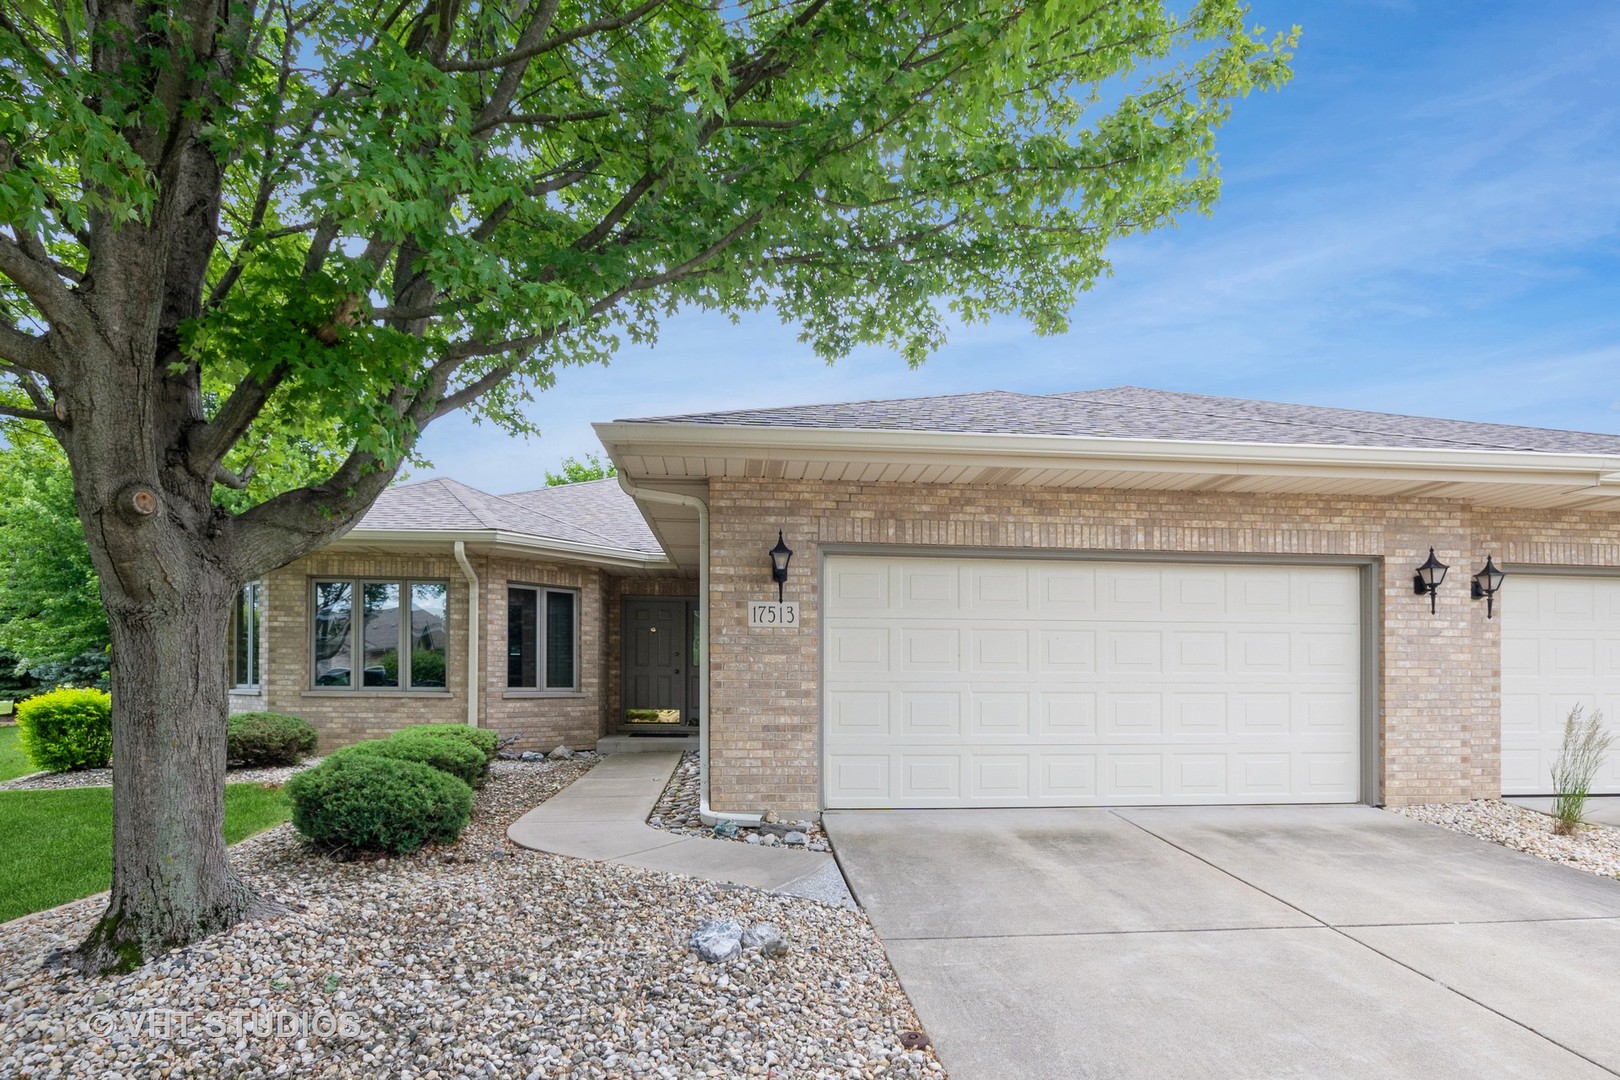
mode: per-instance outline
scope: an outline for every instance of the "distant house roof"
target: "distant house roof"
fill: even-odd
[[[396,532],[498,532],[592,548],[600,548],[648,556],[663,554],[635,502],[612,480],[594,481],[516,493],[504,496],[487,493],[446,477],[388,488],[350,533],[363,540],[366,533]]]
[[[743,427],[1065,436],[1302,445],[1620,454],[1620,436],[1439,419],[1171,392],[1131,387],[1109,389],[1042,395],[995,391],[966,394],[664,416],[621,421],[625,423],[722,425]]]

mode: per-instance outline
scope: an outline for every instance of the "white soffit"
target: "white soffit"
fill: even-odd
[[[663,490],[701,490],[712,477],[731,477],[859,483],[965,484],[1011,488],[1089,488],[1398,497],[1464,501],[1483,506],[1620,510],[1620,456],[1523,451],[1465,450],[1003,434],[978,434],[706,424],[614,422],[594,426],[615,465],[640,485]],[[643,504],[643,511],[673,559],[684,567],[696,556],[695,518],[675,506]]]

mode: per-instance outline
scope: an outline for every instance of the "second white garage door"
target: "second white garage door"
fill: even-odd
[[[829,808],[1127,805],[1356,801],[1360,793],[1360,576],[1354,567],[1239,565],[828,555],[823,584],[824,797]]]
[[[1502,626],[1501,708],[1502,712],[1502,789],[1504,794],[1552,793],[1551,769],[1561,744],[1565,720],[1572,707],[1580,703],[1589,716],[1594,709],[1603,711],[1609,731],[1620,731],[1620,578],[1593,576],[1557,576],[1521,573],[1510,579],[1497,600]],[[1592,789],[1595,794],[1620,794],[1620,752],[1610,752]]]

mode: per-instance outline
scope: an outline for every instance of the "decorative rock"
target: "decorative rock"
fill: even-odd
[[[736,838],[741,829],[735,820],[724,819],[717,822],[714,827],[713,832],[717,838],[728,839]]]
[[[776,847],[782,844],[781,838],[773,834],[763,834],[761,842],[764,846],[771,847]]]
[[[710,963],[719,963],[733,959],[740,954],[743,930],[735,919],[706,920],[691,934],[690,945],[702,959]]]
[[[574,751],[564,745],[559,745],[546,755],[549,760],[555,761],[572,759],[575,755]]]
[[[770,835],[782,838],[795,829],[791,825],[773,822],[770,822],[759,825],[758,829],[761,834]]]
[[[761,836],[757,833],[749,833],[745,839],[745,843],[753,845],[757,845],[761,843]]]
[[[782,842],[787,845],[792,846],[805,846],[808,842],[808,837],[804,832],[795,830],[788,833],[782,837]]]
[[[536,762],[545,760],[545,755],[536,751],[524,751],[519,756],[520,760],[527,762]]]
[[[776,811],[768,809],[761,816],[762,822],[769,824],[775,824],[779,819]]]
[[[741,946],[746,949],[757,950],[767,957],[777,957],[785,954],[788,950],[788,943],[781,931],[774,924],[767,922],[762,922],[751,925],[741,933],[740,940]]]

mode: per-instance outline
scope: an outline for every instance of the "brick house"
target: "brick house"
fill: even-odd
[[[535,749],[694,731],[703,745],[708,807],[727,816],[833,808],[1293,802],[1412,803],[1542,791],[1570,707],[1620,709],[1620,438],[1121,388],[1040,396],[1000,392],[617,421],[596,426],[621,479],[495,497],[445,479],[391,489],[356,529],[318,554],[271,574],[246,597],[237,627],[238,705],[298,713],[316,722],[329,746],[428,719],[489,725]],[[1496,596],[1471,596],[1488,556],[1509,573]],[[1431,551],[1451,568],[1430,595],[1413,580]],[[793,555],[779,587],[769,554],[780,536]],[[1620,793],[1620,765],[1610,762],[1598,790]]]

